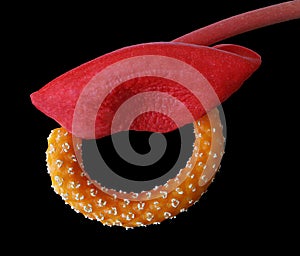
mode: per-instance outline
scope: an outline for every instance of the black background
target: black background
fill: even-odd
[[[198,204],[190,208],[188,212],[160,225],[126,231],[120,228],[103,227],[100,223],[86,219],[72,210],[53,192],[45,164],[45,153],[49,132],[58,125],[33,107],[28,96],[59,75],[93,58],[125,46],[144,42],[169,41],[193,30],[230,16],[281,1],[236,1],[200,1],[196,4],[190,1],[172,2],[163,6],[161,2],[145,1],[135,4],[129,2],[106,4],[72,2],[66,5],[42,2],[34,5],[18,4],[7,8],[9,18],[4,24],[3,53],[10,56],[4,65],[9,69],[3,75],[10,79],[2,87],[8,89],[7,98],[8,104],[2,109],[8,123],[3,125],[9,141],[6,152],[11,163],[4,173],[9,176],[5,181],[10,186],[6,191],[8,201],[3,208],[9,227],[6,237],[15,241],[30,239],[23,251],[40,250],[35,246],[39,245],[59,253],[58,244],[65,250],[79,249],[89,253],[92,248],[100,254],[104,248],[109,248],[112,253],[119,248],[127,253],[133,250],[143,253],[149,250],[158,253],[164,249],[177,250],[182,249],[193,250],[198,254],[220,250],[224,253],[265,252],[282,249],[288,250],[296,246],[292,232],[298,232],[299,221],[296,217],[296,206],[300,203],[296,175],[299,170],[299,133],[296,121],[299,115],[297,88],[299,87],[300,31],[300,21],[291,21],[250,32],[222,41],[247,46],[262,55],[262,66],[245,83],[242,88],[223,104],[227,125],[227,143],[221,169],[214,182]],[[142,249],[133,249],[139,244]]]

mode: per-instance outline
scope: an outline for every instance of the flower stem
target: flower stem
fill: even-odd
[[[273,5],[261,8],[254,10],[230,17],[199,29],[173,40],[173,42],[181,42],[193,44],[206,45],[211,45],[222,40],[229,38],[242,33],[264,27],[270,25],[282,22],[300,18],[300,0],[294,0]]]

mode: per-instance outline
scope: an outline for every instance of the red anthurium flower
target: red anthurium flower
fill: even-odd
[[[247,48],[238,45],[224,44],[208,47],[216,42],[237,34],[271,24],[300,17],[300,0],[279,4],[238,15],[193,32],[170,42],[161,42],[136,45],[123,48],[99,57],[71,70],[55,79],[31,95],[32,103],[41,111],[58,122],[63,127],[52,130],[48,138],[48,148],[46,152],[47,168],[51,178],[53,189],[75,210],[88,218],[97,220],[108,226],[122,226],[126,229],[160,223],[166,219],[173,218],[197,202],[210,184],[220,167],[220,162],[224,153],[224,142],[223,129],[218,110],[214,108],[230,97],[260,65],[261,60],[258,54]],[[140,185],[144,187],[145,183],[125,179],[123,186],[127,191],[117,191],[114,185],[123,181],[119,175],[110,175],[114,180],[113,185],[105,186],[91,179],[84,169],[82,154],[82,139],[99,138],[121,131],[130,130],[161,132],[168,132],[196,120],[194,124],[195,140],[193,146],[193,152],[185,167],[181,169],[175,177],[151,189],[141,189]],[[132,189],[127,185],[139,183],[139,186]],[[100,170],[107,177],[105,170]]]

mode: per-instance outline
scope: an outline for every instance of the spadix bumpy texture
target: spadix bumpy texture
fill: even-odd
[[[95,181],[91,180],[83,168],[81,146],[82,140],[79,138],[75,138],[63,128],[54,129],[48,137],[47,162],[48,171],[51,177],[52,182],[52,186],[57,194],[77,212],[81,213],[87,218],[100,221],[105,225],[111,226],[114,225],[130,228],[152,224],[157,224],[169,218],[173,218],[178,214],[185,211],[191,206],[196,203],[212,181],[216,172],[219,168],[220,161],[224,152],[224,138],[218,110],[215,109],[210,112],[209,119],[206,115],[194,123],[195,140],[194,145],[193,154],[187,163],[185,168],[180,171],[177,176],[170,180],[165,184],[156,187],[149,191],[144,191],[140,193],[127,193],[120,191],[116,191],[112,188],[105,188]],[[209,178],[205,173],[214,173]]]

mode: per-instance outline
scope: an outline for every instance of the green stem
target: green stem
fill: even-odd
[[[206,45],[211,45],[222,40],[226,39],[245,32],[253,30],[270,25],[282,22],[300,18],[300,0],[294,0],[273,5],[240,14],[220,21],[199,29],[173,40],[173,42],[181,42],[193,44]]]

